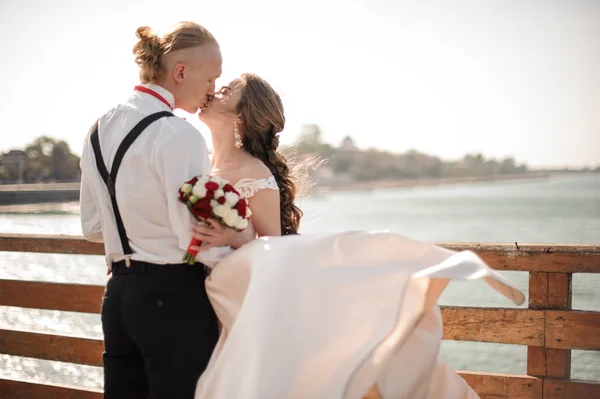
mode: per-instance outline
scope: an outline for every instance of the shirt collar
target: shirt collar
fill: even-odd
[[[152,83],[147,83],[145,84],[140,84],[140,86],[145,87],[149,89],[154,91],[162,96],[171,105],[171,109],[174,109],[175,102],[174,95],[164,88],[156,84]]]

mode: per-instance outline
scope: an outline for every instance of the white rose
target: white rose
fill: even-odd
[[[213,207],[213,213],[217,216],[221,218],[223,218],[229,209],[226,206],[217,204],[217,206]]]
[[[235,228],[239,230],[243,230],[248,226],[248,222],[247,219],[246,219],[239,217],[235,225]]]
[[[184,194],[188,194],[192,191],[192,187],[193,188],[191,184],[186,184],[188,183],[181,185],[181,190]]]
[[[221,189],[219,189],[215,191],[215,198],[217,198],[217,199],[224,196],[225,194],[225,192]]]
[[[236,194],[232,192],[226,192],[225,195],[226,203],[231,207],[235,206],[237,203],[239,199],[239,196]]]
[[[222,179],[220,177],[216,176],[211,176],[209,180],[209,181],[214,182],[220,184],[221,184]]]
[[[213,209],[214,209],[220,205],[217,201],[213,199],[213,200],[210,201],[210,204]]]
[[[237,210],[233,209],[231,209],[227,211],[228,212],[224,215],[223,219],[226,225],[232,227],[230,226],[235,226],[237,221],[239,217]]]
[[[194,195],[198,197],[199,198],[205,198],[207,193],[207,191],[204,185],[206,183],[201,183],[199,180],[199,182],[195,184],[192,191]]]

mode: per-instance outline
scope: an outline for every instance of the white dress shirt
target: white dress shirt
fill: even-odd
[[[115,184],[116,196],[125,229],[133,252],[132,259],[161,264],[182,263],[182,257],[190,242],[192,219],[188,209],[178,201],[178,188],[186,181],[196,175],[209,174],[211,169],[206,142],[198,130],[180,117],[165,117],[151,124],[128,149],[120,166]],[[124,259],[123,249],[120,241],[108,190],[97,169],[89,135],[85,138],[81,161],[82,172],[80,202],[82,230],[84,236],[88,241],[103,242],[108,263]],[[170,111],[168,106],[155,97],[135,90],[127,101],[116,106],[99,119],[99,141],[105,165],[110,172],[116,151],[125,137],[137,123],[150,114],[162,111]],[[173,106],[174,96],[163,88],[152,84],[144,85],[161,95]]]

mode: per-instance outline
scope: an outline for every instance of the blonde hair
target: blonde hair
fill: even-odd
[[[196,23],[188,21],[183,21],[174,26],[170,31],[161,36],[157,35],[149,26],[140,26],[136,31],[136,35],[139,39],[132,49],[135,56],[135,61],[140,68],[140,79],[142,83],[156,83],[165,77],[165,73],[164,56],[176,51],[200,46],[208,44],[218,45],[217,41],[211,33],[204,27]]]

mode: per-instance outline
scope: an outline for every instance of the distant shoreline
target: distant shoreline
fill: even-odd
[[[69,201],[67,202],[58,202],[46,203],[26,204],[0,205],[0,214],[46,214],[50,213],[57,214],[78,214],[79,210],[79,205],[78,201]]]
[[[324,183],[317,184],[312,191],[320,194],[332,191],[366,191],[379,189],[407,188],[459,184],[467,184],[502,181],[542,179],[548,178],[553,174],[544,172],[528,172],[530,173],[482,176],[460,177],[430,178],[396,179],[390,179],[362,182]]]
[[[472,184],[492,182],[547,179],[552,176],[563,175],[570,175],[569,173],[539,172],[530,172],[522,174],[514,174],[487,176],[471,177],[443,178],[390,179],[366,182],[345,182],[337,184],[325,183],[319,183],[312,188],[310,194],[327,194],[328,192],[347,191],[368,191],[372,190],[440,186],[445,185]],[[54,213],[77,214],[79,210],[79,206],[78,201],[67,201],[63,202],[26,204],[0,205],[0,214],[21,214]]]

